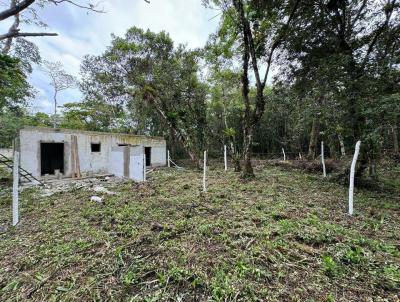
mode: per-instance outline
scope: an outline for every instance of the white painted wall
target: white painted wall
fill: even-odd
[[[113,173],[115,157],[112,156],[112,150],[120,144],[139,145],[143,151],[145,146],[152,147],[152,166],[162,166],[166,165],[166,142],[163,138],[117,134],[72,130],[45,128],[28,128],[20,130],[20,142],[21,166],[36,177],[41,177],[40,164],[40,143],[45,142],[64,143],[64,175],[68,177],[71,176],[71,135],[77,135],[78,150],[81,172],[84,173],[90,172],[97,173]],[[101,143],[101,152],[91,152],[91,143]]]
[[[136,181],[144,181],[143,174],[144,165],[143,160],[143,146],[138,146],[136,147],[130,147],[129,177],[130,178]],[[119,177],[124,177],[124,147],[113,147],[111,152],[109,172]]]
[[[144,176],[145,162],[143,162],[144,149],[141,145],[137,147],[131,147],[130,150],[130,157],[129,176],[130,178],[137,181],[144,181]]]
[[[112,150],[110,158],[109,172],[113,174],[118,177],[123,177],[124,175],[124,157],[123,148],[121,147],[113,147]]]
[[[166,145],[162,146],[156,146],[158,145],[153,146],[148,146],[151,147],[151,166],[153,167],[160,166],[164,166],[167,164],[166,159]]]

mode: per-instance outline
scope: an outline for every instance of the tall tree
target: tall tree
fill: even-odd
[[[42,69],[48,76],[51,80],[49,84],[53,89],[54,114],[53,127],[56,128],[57,126],[57,115],[58,97],[61,92],[65,90],[73,88],[77,85],[77,81],[73,76],[69,74],[64,71],[63,66],[61,62],[55,62],[45,61]]]
[[[120,106],[131,113],[136,119],[149,123],[147,128],[151,128],[150,124],[159,123],[154,118],[145,118],[156,113],[159,119],[184,147],[194,161],[199,163],[201,151],[205,149],[206,109],[205,102],[207,90],[198,77],[199,67],[199,51],[187,51],[183,46],[175,48],[171,39],[165,32],[157,33],[142,30],[134,27],[128,30],[124,38],[114,37],[111,45],[103,55],[96,57],[87,57],[83,63],[82,73],[83,77],[82,88],[86,98],[99,100]]]
[[[238,45],[241,55],[242,75],[241,79],[242,85],[242,97],[244,105],[243,126],[243,148],[244,164],[243,177],[248,178],[255,177],[251,163],[251,151],[254,133],[263,115],[266,102],[265,95],[265,89],[267,81],[276,52],[285,40],[287,35],[288,30],[296,16],[296,11],[299,5],[300,0],[278,1],[216,0],[211,2],[222,8],[223,14],[220,33],[223,33],[222,38],[228,38],[225,40],[233,46],[236,37],[240,39]],[[250,76],[254,76],[255,84],[255,93],[254,102],[252,102],[250,95]]]
[[[21,118],[23,115],[23,107],[27,104],[28,100],[31,95],[31,88],[27,81],[26,77],[19,60],[8,56],[0,54],[0,143],[5,147],[10,147],[13,138],[21,124]]]
[[[29,95],[30,87],[28,83],[25,75],[23,71],[19,60],[8,56],[0,54],[0,112],[5,108],[16,109],[26,103],[26,100]]]
[[[226,145],[229,151],[228,155],[233,160],[235,172],[241,171],[240,159],[241,157],[241,137],[237,135],[242,132],[242,120],[241,116],[242,110],[242,106],[240,88],[240,72],[229,69],[225,69],[211,65],[211,73],[208,80],[210,85],[208,108],[207,113],[209,134],[211,142],[219,146]]]
[[[336,135],[343,151],[345,141],[349,142],[352,147],[356,140],[360,139],[364,141],[361,152],[361,164],[358,170],[359,176],[369,163],[374,166],[379,141],[380,131],[373,119],[371,108],[373,103],[377,104],[381,102],[383,90],[387,93],[396,91],[396,80],[389,79],[396,67],[394,62],[398,61],[399,40],[395,33],[399,34],[399,3],[395,0],[388,0],[377,2],[360,0],[354,1],[336,1],[332,0],[327,2],[313,1],[311,5],[299,7],[299,12],[303,17],[291,27],[286,46],[287,63],[289,67],[289,77],[293,79],[294,83],[309,93],[313,92],[315,103],[315,112],[322,112],[325,119],[331,121],[331,124],[319,122],[330,133],[337,131]],[[319,115],[314,117],[320,119]]]

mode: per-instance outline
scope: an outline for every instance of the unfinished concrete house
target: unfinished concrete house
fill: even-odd
[[[144,171],[146,167],[166,166],[166,142],[164,138],[160,137],[141,136],[135,135],[74,130],[31,127],[20,130],[19,138],[20,142],[20,166],[38,179],[48,178],[88,176],[102,174],[113,174],[117,176],[132,178],[139,181],[144,180]]]

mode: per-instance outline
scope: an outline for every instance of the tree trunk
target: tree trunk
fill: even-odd
[[[236,159],[236,157],[233,161],[234,165],[234,172],[241,172],[241,168],[240,159]]]
[[[244,105],[245,105],[243,123],[243,147],[244,165],[244,169],[242,174],[242,178],[254,178],[254,174],[253,169],[251,163],[251,148],[253,137],[254,122],[252,122],[251,107],[249,93],[250,92],[248,75],[250,55],[249,40],[249,35],[247,27],[246,27],[243,9],[243,5],[239,0],[236,5],[239,7],[238,11],[240,11],[242,20],[243,31],[244,49],[242,57],[242,65],[243,67],[241,79],[242,85],[242,94]]]
[[[337,157],[337,152],[338,154],[337,150],[334,137],[333,136],[333,140],[332,137],[330,137],[327,143],[329,148],[329,154],[331,158],[336,159]]]
[[[250,128],[245,131],[244,146],[244,168],[242,176],[244,178],[254,178],[254,173],[251,162],[251,149],[253,138],[252,128],[250,125]]]
[[[343,157],[346,155],[345,150],[344,140],[342,135],[340,134],[338,134],[338,138],[340,146],[341,154],[342,158]]]
[[[253,138],[253,134],[264,112],[265,104],[264,90],[269,73],[274,52],[278,48],[285,38],[285,34],[279,34],[272,38],[270,50],[268,56],[264,58],[267,64],[264,77],[265,78],[261,79],[258,66],[257,47],[256,43],[253,38],[250,18],[246,14],[245,4],[249,1],[233,0],[233,5],[238,13],[241,23],[243,38],[243,50],[242,57],[243,61],[242,88],[243,99],[245,107],[244,114],[244,150],[243,148],[245,165],[242,177],[247,178],[254,178],[254,172],[251,163],[251,150]],[[253,74],[255,79],[257,92],[254,109],[252,111],[249,96],[249,82],[248,78],[249,60],[251,59]],[[287,31],[287,28],[292,20],[299,5],[300,1],[296,0],[290,14],[282,28],[282,32]]]
[[[57,91],[55,86],[54,88],[55,90],[53,98],[54,98],[54,118],[53,125],[54,129],[57,128]]]
[[[364,173],[368,168],[368,159],[365,153],[365,151],[361,153],[361,149],[360,151],[360,154],[358,168],[356,169],[355,176],[356,180],[355,178],[356,183],[363,177]]]
[[[10,33],[17,32],[19,27],[20,21],[19,13],[18,13],[14,15],[14,21],[10,28],[9,29],[8,33]],[[2,51],[2,53],[6,55],[10,52],[12,44],[13,38],[14,37],[8,37],[5,42]],[[16,0],[12,0],[10,4],[10,9],[14,9],[16,6],[17,5]]]
[[[196,155],[196,151],[202,151],[200,150],[194,150],[193,144],[191,143],[189,135],[182,129],[181,129],[171,122],[167,115],[162,108],[155,98],[151,94],[145,95],[145,100],[151,103],[154,107],[154,108],[164,120],[167,124],[169,128],[174,134],[175,138],[181,142],[183,147],[189,155],[191,159],[196,165],[199,169],[202,165],[201,156]]]
[[[315,157],[317,145],[319,134],[319,126],[320,128],[319,122],[319,118],[317,114],[313,119],[312,127],[310,135],[309,148],[307,157],[311,160],[315,159]]]
[[[376,160],[372,158],[370,158],[369,163],[369,177],[374,178],[372,179],[376,179],[377,178],[376,167]]]
[[[234,136],[229,136],[229,145],[231,152],[231,158],[233,159],[234,167],[234,171],[236,172],[240,172],[241,170],[240,155],[238,151],[237,150],[237,145]],[[229,128],[227,117],[227,107],[225,95],[225,91],[222,87],[223,95],[223,121],[225,129]]]
[[[231,156],[233,160],[234,166],[234,171],[237,172],[241,172],[241,166],[240,159],[241,157],[239,153],[235,147],[235,143],[233,138],[231,136],[230,141],[230,148],[232,152],[232,156]]]
[[[395,126],[392,126],[393,139],[393,146],[394,154],[397,155],[399,154],[399,144],[398,140],[397,125],[393,125]]]

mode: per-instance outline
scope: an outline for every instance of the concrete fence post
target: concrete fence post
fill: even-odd
[[[170,169],[170,152],[171,151],[167,150],[167,164]]]
[[[227,154],[227,148],[225,144],[224,146],[224,163],[225,171],[229,170],[228,169]]]
[[[12,225],[15,226],[19,223],[19,190],[18,192],[19,184],[19,153],[18,151],[14,151],[13,162],[13,188],[12,209]]]
[[[206,186],[206,175],[207,165],[206,160],[207,162],[207,151],[204,151],[204,155],[203,168],[203,192],[206,192],[207,191]]]
[[[286,161],[286,156],[284,148],[282,148],[283,158],[284,156],[284,161]]]
[[[350,171],[350,175],[349,192],[349,215],[353,215],[353,205],[354,185],[354,180],[355,170],[357,159],[359,154],[361,141],[357,141],[355,148],[355,152],[353,158]]]
[[[323,170],[323,176],[325,179],[326,175],[326,169],[324,157],[324,143],[325,142],[321,141],[321,159]]]

